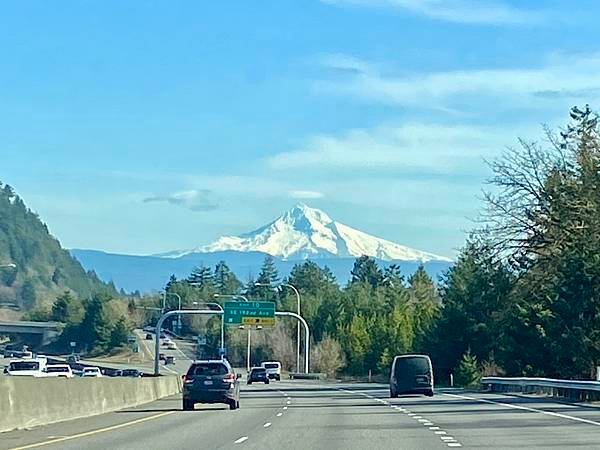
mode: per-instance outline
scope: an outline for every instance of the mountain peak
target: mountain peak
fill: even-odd
[[[223,236],[210,244],[187,252],[174,252],[163,256],[176,257],[191,253],[211,253],[220,251],[261,252],[286,259],[301,259],[331,257],[355,257],[366,255],[385,260],[418,261],[422,262],[433,261],[451,261],[451,259],[411,248],[372,236],[335,221],[323,211],[300,202],[268,224],[253,231],[237,236]]]

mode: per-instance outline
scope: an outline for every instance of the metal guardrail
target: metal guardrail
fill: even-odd
[[[543,394],[583,401],[595,401],[600,400],[600,382],[596,381],[572,380],[553,379],[549,378],[501,377],[483,377],[481,381],[482,386],[493,392],[517,392],[527,394]]]
[[[490,386],[496,385],[507,386],[512,386],[524,388],[533,387],[541,387],[561,389],[569,389],[593,391],[600,391],[600,382],[596,381],[566,380],[546,378],[521,378],[499,377],[483,377],[481,383]]]

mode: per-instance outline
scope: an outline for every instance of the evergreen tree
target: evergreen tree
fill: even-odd
[[[240,292],[242,288],[242,284],[224,261],[220,261],[215,267],[214,272],[214,282],[217,293],[224,294],[236,294]]]
[[[211,268],[207,266],[202,265],[194,268],[191,273],[187,279],[187,283],[197,288],[202,290],[207,289],[214,289],[214,277]]]
[[[259,274],[256,283],[267,286],[257,286],[255,285],[252,291],[253,295],[263,300],[275,301],[278,295],[274,292],[274,288],[279,284],[279,276],[273,257],[269,255],[267,255],[264,260]]]
[[[93,349],[94,353],[101,353],[106,351],[109,347],[111,339],[111,332],[113,327],[105,307],[105,302],[109,299],[101,296],[94,296],[84,304],[85,311],[83,320],[78,328],[78,335],[81,343]]]
[[[83,305],[79,300],[73,297],[69,291],[65,291],[62,295],[57,298],[54,303],[51,310],[50,320],[64,323],[68,325],[79,324],[83,318]]]
[[[478,387],[481,380],[481,376],[476,357],[468,350],[463,356],[455,372],[455,381],[458,386],[474,388],[472,387]]]
[[[368,256],[363,256],[356,259],[354,266],[351,272],[351,284],[360,283],[364,283],[368,284],[374,288],[382,284],[383,280],[383,275],[375,260]]]
[[[122,316],[115,324],[111,331],[110,336],[110,347],[115,348],[123,346],[128,343],[128,338],[130,331],[126,318]]]

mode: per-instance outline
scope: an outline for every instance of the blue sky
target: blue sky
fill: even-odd
[[[142,254],[192,247],[211,241],[222,234],[237,234],[261,226],[300,200],[322,209],[337,220],[380,237],[440,254],[453,256],[477,214],[482,183],[489,174],[483,160],[493,158],[519,137],[536,139],[542,136],[541,123],[558,126],[566,122],[570,105],[589,103],[598,109],[600,93],[600,36],[597,25],[600,7],[596,1],[420,0],[323,0],[123,2],[121,1],[9,2],[2,5],[0,21],[0,180],[13,185],[65,246]]]

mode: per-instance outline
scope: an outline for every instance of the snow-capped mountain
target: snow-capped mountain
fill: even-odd
[[[167,258],[176,258],[193,253],[211,253],[225,251],[250,252],[262,252],[284,259],[301,259],[327,257],[355,257],[366,255],[382,260],[390,261],[394,260],[427,262],[432,261],[442,261],[451,262],[450,258],[414,249],[372,236],[331,219],[325,212],[300,203],[269,224],[249,233],[236,236],[222,236],[213,243],[187,251],[179,251],[158,255]]]

